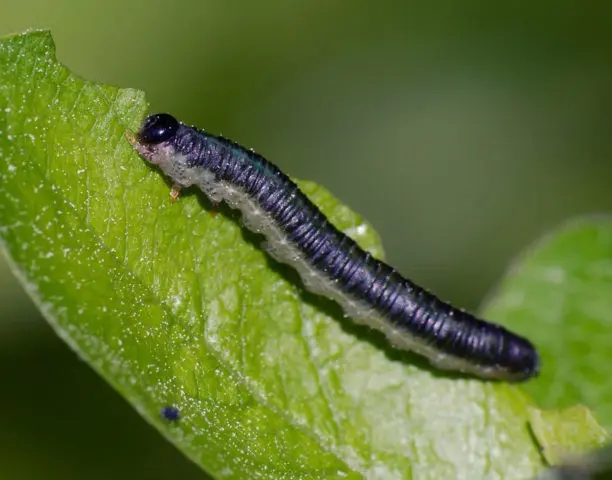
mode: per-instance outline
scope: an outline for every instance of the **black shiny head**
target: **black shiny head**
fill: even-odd
[[[168,140],[177,132],[180,124],[175,118],[168,114],[163,113],[149,116],[145,119],[138,133],[138,141],[143,144],[148,145],[154,145],[159,144]]]

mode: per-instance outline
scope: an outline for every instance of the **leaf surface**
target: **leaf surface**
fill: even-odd
[[[544,367],[539,378],[525,384],[525,389],[545,408],[561,409],[577,404],[583,404],[592,409],[603,426],[609,430],[612,426],[612,383],[610,373],[612,362],[612,262],[612,216],[592,216],[570,222],[546,237],[525,253],[499,285],[486,310],[491,317],[523,329],[529,328],[530,337],[540,350]]]
[[[595,451],[609,441],[609,435],[606,430],[599,426],[589,409],[581,405],[577,405],[564,410],[550,410],[544,411],[536,409],[530,410],[532,431],[543,447],[543,454],[549,464],[558,465],[591,451]]]

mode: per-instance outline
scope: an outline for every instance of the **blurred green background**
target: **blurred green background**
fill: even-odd
[[[321,0],[229,1],[153,1],[1,0],[0,35],[35,27],[52,29],[59,59],[77,74],[88,79],[145,90],[153,111],[169,111],[184,121],[223,134],[259,151],[294,177],[313,180],[329,188],[340,199],[370,220],[381,234],[390,262],[411,278],[463,307],[476,308],[514,257],[532,241],[567,218],[580,214],[611,211],[612,145],[612,4],[602,2],[498,2]],[[0,461],[1,478],[62,479],[207,478],[150,427],[52,333],[1,260],[0,269]]]

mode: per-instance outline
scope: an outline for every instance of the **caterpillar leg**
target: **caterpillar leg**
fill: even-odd
[[[136,138],[132,131],[128,130],[127,129],[124,133],[125,138],[126,138],[131,145],[134,146],[138,143]]]
[[[217,215],[219,207],[221,203],[222,202],[219,202],[211,201],[211,216],[215,217]]]
[[[170,190],[171,204],[172,204],[177,200],[180,194],[181,187],[177,184],[173,184],[171,191]]]
[[[139,143],[137,138],[135,134],[131,131],[130,130],[126,130],[124,134],[124,135],[127,140],[131,145],[140,155],[145,157],[146,159],[147,153],[147,148]]]

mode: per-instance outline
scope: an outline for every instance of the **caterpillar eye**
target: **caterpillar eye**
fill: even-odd
[[[138,133],[138,139],[140,143],[148,145],[153,145],[165,142],[171,138],[176,132],[179,126],[179,122],[172,116],[168,114],[163,113],[149,116],[144,121]]]

